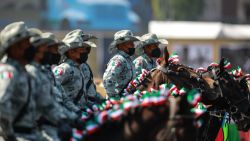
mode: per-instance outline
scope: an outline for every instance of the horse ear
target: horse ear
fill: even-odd
[[[225,58],[223,57],[220,61],[219,65],[220,69],[220,72],[224,71],[224,64]]]
[[[168,64],[169,54],[168,49],[167,51],[167,46],[165,46],[163,54],[163,58],[164,58],[166,64]]]

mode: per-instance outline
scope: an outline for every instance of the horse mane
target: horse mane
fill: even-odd
[[[167,119],[169,112],[169,104],[167,101],[165,104],[156,106],[155,105],[144,107],[137,107],[133,108],[128,111],[125,112],[123,117],[121,120],[115,121],[107,122],[100,126],[99,130],[92,134],[88,135],[85,136],[84,140],[87,141],[102,141],[103,139],[113,141],[130,141],[139,140],[150,141],[154,139],[156,135],[154,131],[158,131],[157,129],[165,123]]]

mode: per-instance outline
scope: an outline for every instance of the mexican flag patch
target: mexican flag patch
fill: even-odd
[[[14,77],[13,72],[3,71],[4,72],[0,72],[0,79],[12,79]]]
[[[64,69],[60,67],[55,67],[57,68],[54,68],[53,73],[57,76],[62,75],[66,72],[65,71]]]

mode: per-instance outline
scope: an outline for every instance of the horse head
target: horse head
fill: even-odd
[[[166,83],[170,84],[170,83],[174,84],[180,89],[183,87],[190,90],[194,88],[199,89],[201,92],[202,101],[206,104],[211,104],[217,99],[219,95],[218,93],[218,89],[214,84],[215,81],[209,77],[203,76],[197,72],[193,68],[177,63],[172,59],[169,58],[169,54],[166,48],[164,50],[163,56],[158,63],[158,65],[155,69],[151,70],[151,72],[149,76],[145,81],[144,85],[140,87],[140,90],[150,90],[150,88],[156,88],[156,89],[162,84]]]
[[[222,58],[219,64],[219,65],[208,68],[210,74],[215,81],[216,81],[220,88],[221,92],[219,99],[220,103],[220,106],[230,114],[240,130],[249,130],[250,126],[250,110],[249,93],[249,89],[246,78],[242,77],[242,78],[239,77],[238,79],[233,76],[233,74],[229,73],[225,67],[225,60],[226,59]]]

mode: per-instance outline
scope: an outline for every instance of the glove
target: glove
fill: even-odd
[[[64,121],[66,120],[62,120],[59,122],[58,129],[58,134],[59,138],[63,141],[67,141],[70,140],[70,139],[72,135],[72,129],[68,123],[66,122]]]

